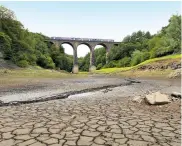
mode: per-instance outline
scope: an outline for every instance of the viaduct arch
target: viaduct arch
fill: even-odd
[[[109,52],[113,45],[117,45],[120,43],[118,42],[114,42],[113,40],[101,39],[94,39],[74,38],[64,38],[56,37],[52,37],[51,39],[50,37],[50,42],[51,42],[57,46],[58,47],[62,45],[63,44],[68,44],[72,46],[73,50],[73,68],[72,72],[74,73],[78,73],[79,72],[78,61],[77,52],[77,48],[78,46],[83,44],[89,47],[90,51],[90,64],[89,71],[91,72],[96,69],[95,65],[95,61],[94,50],[97,45],[102,45],[106,50],[106,64],[108,61],[108,56]]]

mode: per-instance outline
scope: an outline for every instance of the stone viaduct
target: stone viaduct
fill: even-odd
[[[55,37],[51,37],[50,40],[50,42],[54,44],[58,47],[63,44],[68,44],[72,46],[74,54],[73,52],[73,73],[78,73],[79,71],[77,55],[77,48],[78,46],[83,44],[89,47],[90,51],[90,64],[89,71],[91,72],[96,69],[95,64],[94,50],[97,44],[98,45],[102,45],[106,50],[106,64],[108,61],[108,56],[110,49],[114,46],[112,45],[117,45],[120,43],[118,42],[114,42],[114,40],[100,39],[95,39],[75,38],[65,38]]]

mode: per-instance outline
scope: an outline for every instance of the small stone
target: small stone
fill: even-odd
[[[131,100],[134,102],[141,103],[142,102],[144,98],[140,96],[136,96]]]
[[[181,93],[177,92],[173,92],[172,94],[171,92],[171,96],[178,98],[181,98]]]

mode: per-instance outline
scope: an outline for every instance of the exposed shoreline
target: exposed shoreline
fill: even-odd
[[[133,102],[131,99],[135,96],[145,96],[149,91],[152,92],[160,91],[162,93],[169,94],[174,91],[181,91],[180,80],[171,80],[137,79],[142,83],[132,83],[121,78],[115,77],[101,76],[93,77],[70,79],[52,79],[41,81],[37,84],[31,84],[36,86],[30,91],[30,95],[32,95],[37,91],[44,93],[48,90],[52,92],[68,92],[75,93],[75,95],[69,96],[68,98],[25,104],[20,104],[0,107],[0,119],[1,123],[0,128],[3,137],[0,143],[6,145],[9,143],[13,144],[18,143],[31,142],[36,145],[49,145],[58,143],[62,145],[71,143],[73,145],[84,145],[91,144],[95,145],[95,142],[99,142],[101,146],[116,144],[116,146],[123,145],[146,145],[171,145],[180,146],[181,142],[181,123],[181,104],[180,100],[175,101],[165,105],[150,106],[146,104]],[[27,96],[27,90],[29,86],[18,88],[13,91],[17,96],[21,92]],[[95,91],[81,94],[76,94],[82,91],[87,91],[94,88]],[[7,95],[13,93],[10,89],[9,91],[3,93]],[[19,141],[20,138],[27,141]],[[1,99],[3,96],[0,91]],[[116,85],[124,84],[121,86],[116,86]]]
[[[0,99],[1,103],[0,106],[16,105],[32,103],[49,101],[50,100],[62,99],[67,98],[72,95],[90,92],[100,91],[101,90],[111,88],[126,86],[128,87],[134,83],[146,84],[146,82],[151,82],[155,84],[155,82],[158,82],[155,86],[159,86],[158,84],[161,82],[167,84],[168,84],[166,88],[170,87],[179,92],[181,92],[177,89],[180,84],[178,80],[169,80],[167,81],[162,79],[160,80],[147,79],[143,79],[139,78],[140,79],[122,78],[115,77],[101,76],[93,76],[86,78],[75,79],[69,80],[71,79],[64,79],[56,80],[52,79],[43,81],[41,81],[37,84],[38,83],[32,83],[31,85],[27,85],[20,87],[12,87],[8,89],[8,88],[2,89],[4,88],[0,88]],[[134,92],[136,91],[131,91]]]
[[[141,82],[133,79],[124,79],[124,82],[122,82],[118,84],[109,84],[101,86],[88,88],[83,89],[79,90],[71,91],[60,93],[55,94],[47,96],[43,96],[37,97],[36,98],[32,97],[34,99],[26,100],[19,100],[19,101],[17,100],[8,102],[4,102],[2,101],[0,105],[1,106],[16,105],[32,103],[39,102],[50,101],[48,100],[62,99],[67,98],[72,95],[84,93],[98,91],[103,89],[119,87],[120,86],[128,86],[132,84],[133,83],[139,83]],[[29,89],[25,89],[25,91],[27,90]],[[15,92],[15,94],[19,94],[17,93]],[[8,96],[11,97],[11,96],[12,95]],[[33,92],[32,90],[31,92]]]

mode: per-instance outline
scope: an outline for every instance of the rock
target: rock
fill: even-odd
[[[181,93],[177,92],[174,92],[170,95],[177,98],[181,98]]]
[[[179,69],[174,70],[172,73],[170,73],[168,77],[171,78],[176,78],[181,77],[181,68]]]
[[[107,88],[103,91],[101,92],[106,93],[113,90],[108,88]]]
[[[3,105],[4,102],[0,100],[0,105]]]
[[[179,69],[181,65],[179,64],[181,63],[173,62],[174,63],[170,64],[172,70],[174,70]]]
[[[154,92],[156,93],[151,93],[153,94],[146,95],[145,99],[147,102],[148,103],[152,105],[156,105],[165,104],[170,102],[169,96],[165,94],[163,94],[159,92]]]
[[[172,97],[171,100],[174,101],[178,101],[180,99],[178,98]]]
[[[16,101],[13,101],[8,104],[10,105],[16,105],[20,104],[20,103]]]
[[[139,96],[135,96],[132,100],[134,102],[141,103],[143,101],[144,97]]]

